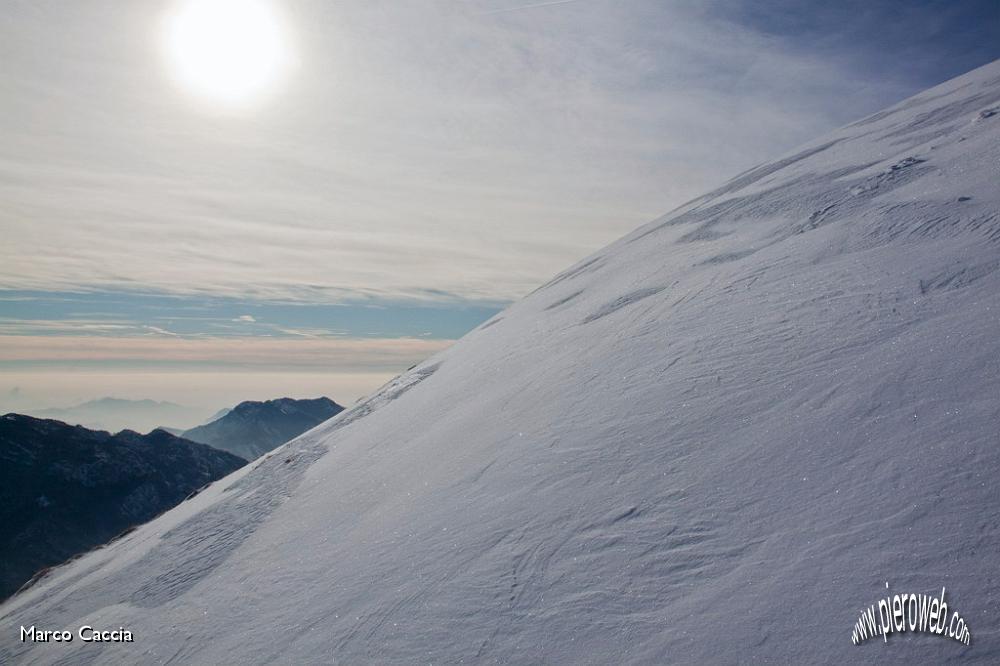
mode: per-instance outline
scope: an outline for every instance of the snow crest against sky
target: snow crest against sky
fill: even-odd
[[[551,3],[487,0],[281,1],[296,54],[296,65],[270,98],[249,109],[217,108],[179,92],[165,69],[158,32],[171,3],[6,2],[0,33],[0,198],[0,336],[104,335],[214,341],[219,335],[341,339],[454,338],[573,261],[717,183],[815,135],[999,56],[1000,8],[993,2],[917,3],[672,2],[585,0]],[[13,350],[0,357],[0,391],[12,390],[11,372],[77,367],[43,351],[24,356]],[[206,313],[215,325],[180,324],[180,310],[202,306],[222,302],[225,314]],[[218,328],[220,323],[256,309],[270,309],[260,326]],[[316,319],[290,315],[290,304],[307,306]],[[94,308],[94,301],[128,301],[128,308]],[[136,354],[127,370],[148,369],[148,359]],[[374,325],[365,307],[390,312]]]

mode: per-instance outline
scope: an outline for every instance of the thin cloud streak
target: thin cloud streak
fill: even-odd
[[[397,372],[448,347],[453,341],[403,338],[395,339],[329,339],[304,337],[293,339],[257,338],[191,339],[155,336],[137,338],[5,336],[0,347],[0,370],[59,365],[63,367],[126,366],[157,368],[199,368],[224,367],[233,369],[311,370],[333,372]]]
[[[574,3],[582,1],[583,0],[552,0],[554,1],[531,4],[513,7],[497,9],[484,12],[481,12],[481,15],[485,15],[505,13],[531,9],[545,7]]]

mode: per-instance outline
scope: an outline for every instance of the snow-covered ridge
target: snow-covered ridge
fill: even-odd
[[[375,395],[216,485],[114,545],[74,562],[0,608],[0,661],[280,663],[846,663],[880,661],[996,663],[999,659],[1000,446],[1000,62],[995,62],[831,134],[679,208],[577,264],[434,358],[399,377]],[[969,646],[917,634],[853,646],[850,632],[861,608],[883,592],[887,580],[897,589],[930,594],[945,586],[975,637]],[[133,631],[134,644],[20,644],[18,625],[73,629],[82,624]]]

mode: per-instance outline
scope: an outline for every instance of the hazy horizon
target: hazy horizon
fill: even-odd
[[[210,373],[171,372],[158,374],[154,382],[140,373],[72,373],[59,375],[73,379],[68,385],[58,377],[37,373],[16,374],[10,379],[21,383],[0,396],[0,414],[20,413],[41,418],[52,418],[99,429],[115,431],[127,428],[145,432],[156,427],[189,428],[202,423],[222,409],[227,409],[245,401],[264,401],[279,398],[308,399],[326,396],[346,407],[392,378],[397,373],[257,373],[246,371],[220,378]],[[134,401],[149,400],[176,405],[183,410],[181,418],[163,419],[148,417],[134,418],[115,409],[92,408],[88,410],[94,417],[72,419],[49,413],[54,410],[70,411],[87,403],[105,399]],[[118,393],[97,394],[101,385],[118,387]]]

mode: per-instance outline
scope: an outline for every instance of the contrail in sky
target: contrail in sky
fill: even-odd
[[[580,0],[551,0],[551,1],[532,4],[499,9],[482,12],[482,15],[487,15],[492,14],[509,12],[527,9],[572,3]]]

